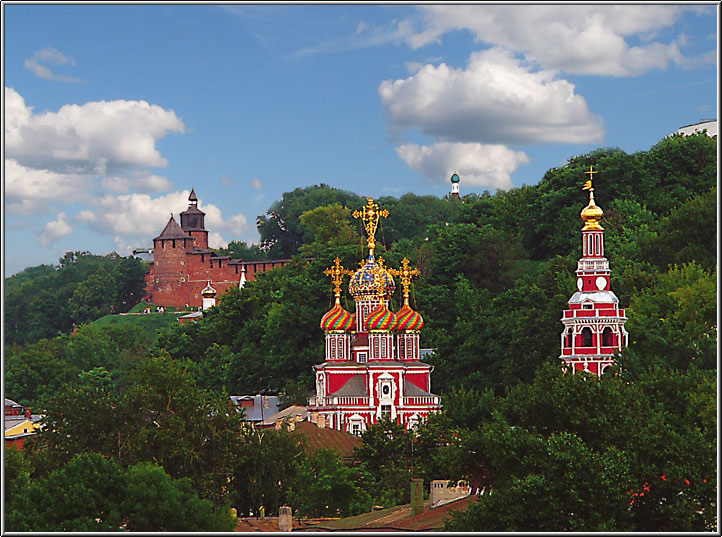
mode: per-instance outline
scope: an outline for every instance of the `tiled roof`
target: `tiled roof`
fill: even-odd
[[[153,240],[165,239],[169,240],[174,239],[187,239],[192,238],[185,233],[175,220],[172,215],[166,226],[160,235]]]
[[[264,425],[275,425],[276,421],[283,418],[300,416],[305,419],[307,414],[307,410],[305,406],[297,405],[293,405],[269,417],[266,417],[264,421]]]
[[[354,435],[343,431],[339,431],[331,428],[321,428],[307,420],[296,425],[291,434],[301,434],[305,439],[305,448],[307,452],[314,452],[321,449],[328,449],[345,458],[352,457],[354,449],[361,445],[361,439]]]

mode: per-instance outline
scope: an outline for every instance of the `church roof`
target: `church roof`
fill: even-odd
[[[171,215],[170,219],[161,234],[153,240],[166,239],[190,239],[191,237],[185,233],[175,220],[173,216]]]
[[[368,396],[366,377],[363,375],[359,374],[352,377],[337,391],[329,395],[330,397],[339,396],[366,397]]]
[[[423,396],[433,396],[433,394],[424,390],[416,385],[405,379],[404,380],[404,395],[408,397]]]

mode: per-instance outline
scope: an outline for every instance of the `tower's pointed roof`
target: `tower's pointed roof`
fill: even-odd
[[[188,200],[192,202],[197,202],[198,200],[193,188],[192,187]]]
[[[167,224],[161,234],[153,240],[166,239],[164,240],[177,239],[186,239],[191,238],[182,229],[175,220],[172,214]]]

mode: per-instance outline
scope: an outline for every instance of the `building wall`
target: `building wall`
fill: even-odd
[[[190,253],[196,246],[193,239],[186,240],[178,239],[174,241],[168,240],[154,240],[154,260],[146,277],[146,294],[151,295],[153,303],[160,306],[183,307],[202,307],[201,290],[210,282],[217,292],[219,297],[230,288],[239,285],[243,265],[246,267],[246,282],[255,280],[257,274],[286,264],[289,260],[280,260],[240,263],[234,259],[213,257],[209,254]]]

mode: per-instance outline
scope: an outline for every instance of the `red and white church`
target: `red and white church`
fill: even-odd
[[[596,173],[591,167],[587,173],[590,177],[583,188],[589,191],[589,203],[581,212],[581,218],[584,223],[582,230],[582,258],[578,261],[577,276],[577,290],[568,301],[569,308],[563,312],[561,320],[564,326],[561,338],[561,353],[560,358],[564,366],[570,368],[572,372],[585,371],[601,376],[614,362],[615,353],[620,353],[628,343],[628,334],[624,327],[627,320],[624,309],[620,309],[618,299],[610,287],[610,277],[611,273],[608,260],[604,256],[604,231],[600,223],[604,212],[595,203],[591,177]]]
[[[369,197],[363,211],[354,211],[353,216],[363,220],[368,237],[369,258],[355,271],[344,269],[337,257],[334,266],[325,271],[334,284],[335,304],[321,319],[321,328],[325,333],[325,362],[315,366],[316,395],[309,398],[307,410],[309,419],[320,427],[329,427],[359,435],[370,425],[386,417],[411,429],[429,414],[441,410],[440,397],[431,392],[431,373],[434,367],[420,361],[420,332],[424,325],[422,316],[409,306],[409,293],[411,278],[419,274],[418,270],[410,268],[405,258],[399,270],[385,267],[382,258],[375,259],[375,234],[379,218],[388,216],[388,211],[380,209]],[[340,304],[342,282],[347,274],[350,278],[348,289],[355,303],[355,312],[350,314]],[[389,301],[395,290],[394,276],[399,277],[403,290],[403,305],[396,314],[389,309]]]

